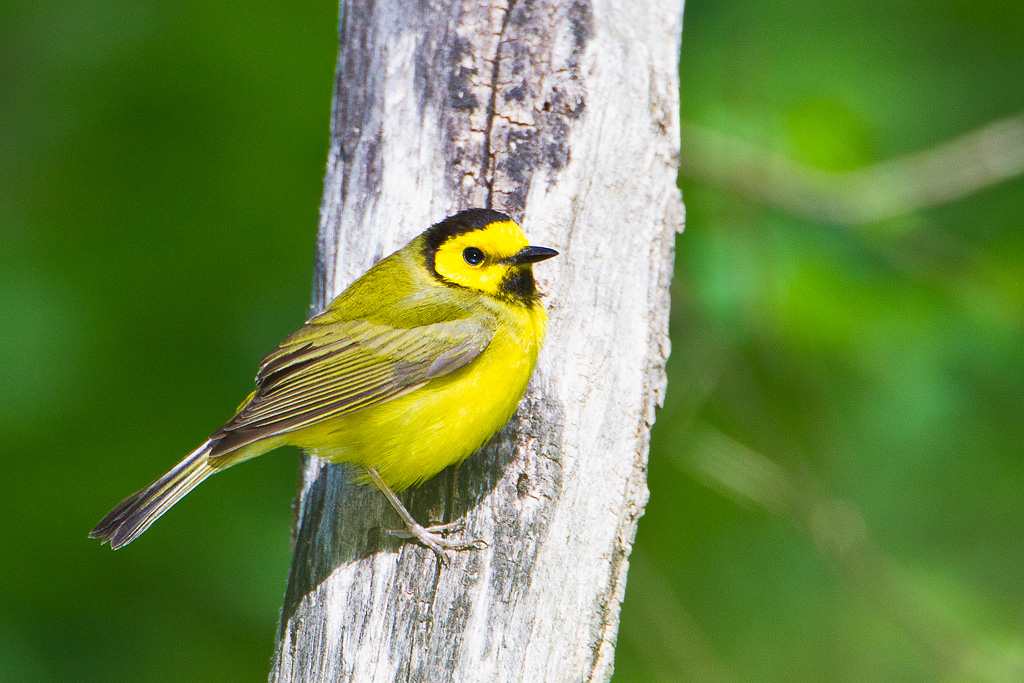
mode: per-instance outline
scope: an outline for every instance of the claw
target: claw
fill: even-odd
[[[456,539],[449,539],[441,534],[444,532],[464,529],[465,523],[461,521],[426,527],[418,524],[410,525],[404,529],[385,529],[386,533],[398,538],[413,539],[432,550],[446,566],[449,562],[449,558],[445,551],[451,550],[456,551],[476,549],[478,550],[487,547],[487,543],[479,539],[472,540]]]
[[[420,528],[429,534],[440,534],[448,532],[460,531],[465,527],[465,523],[462,519],[450,523],[434,525]],[[393,529],[385,530],[391,535],[399,538],[410,539],[419,537],[407,528],[403,529]]]

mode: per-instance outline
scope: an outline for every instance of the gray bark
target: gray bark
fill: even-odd
[[[550,316],[548,338],[526,397],[510,424],[469,461],[402,496],[419,521],[466,518],[466,536],[487,540],[487,549],[457,553],[446,567],[427,549],[384,535],[381,530],[398,526],[398,518],[378,492],[352,482],[352,470],[306,457],[296,507],[296,538],[271,681],[605,681],[610,677],[629,552],[648,495],[645,482],[649,432],[665,388],[668,310],[674,233],[682,227],[682,206],[676,186],[678,143],[678,54],[683,4],[650,0],[513,0],[506,2],[377,0],[344,3],[340,17],[340,44],[330,148],[321,217],[315,303],[320,309],[365,269],[433,223],[464,208],[480,206],[506,211],[522,224],[532,244],[556,247],[562,255],[534,268]]]

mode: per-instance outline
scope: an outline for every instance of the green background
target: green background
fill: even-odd
[[[0,681],[248,681],[265,679],[286,578],[297,453],[285,450],[210,480],[129,550],[115,554],[84,538],[89,528],[120,498],[160,474],[222,422],[250,387],[257,359],[302,322],[308,309],[336,48],[336,6],[331,3],[8,2],[0,6],[0,463]],[[1024,180],[1006,182],[954,203],[870,225],[844,227],[810,221],[754,201],[732,187],[704,184],[699,168],[681,180],[688,211],[688,231],[678,238],[668,399],[655,428],[650,459],[651,500],[640,527],[622,618],[615,681],[1024,681],[1024,295]],[[1024,4],[1020,0],[828,3],[812,0],[695,2],[686,8],[681,70],[683,120],[818,168],[843,172],[923,149],[1024,109]]]

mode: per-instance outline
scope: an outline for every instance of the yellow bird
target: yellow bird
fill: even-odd
[[[117,549],[131,542],[180,499],[210,475],[284,445],[315,449],[325,461],[360,465],[401,516],[407,531],[395,534],[415,538],[435,551],[470,548],[475,544],[442,536],[455,525],[423,527],[414,520],[394,493],[426,481],[450,465],[458,464],[488,441],[512,416],[529,383],[545,333],[546,315],[534,283],[532,264],[556,256],[556,250],[528,245],[521,228],[503,212],[471,208],[434,225],[397,252],[380,261],[262,360],[256,379],[257,388],[223,427],[157,481],[121,502],[89,533]]]

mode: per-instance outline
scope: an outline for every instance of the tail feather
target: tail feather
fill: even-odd
[[[109,512],[89,534],[89,538],[97,538],[109,543],[113,550],[128,544],[148,529],[151,524],[194,488],[212,474],[223,468],[210,465],[209,455],[213,442],[208,441],[186,457],[173,468],[149,486],[128,497]]]

